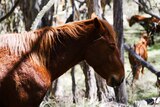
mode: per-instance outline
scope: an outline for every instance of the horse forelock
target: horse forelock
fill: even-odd
[[[62,37],[67,39],[69,36],[69,38],[78,39],[81,35],[85,35],[86,31],[87,26],[84,25],[83,21],[75,22],[71,23],[56,27],[46,27],[33,31],[28,32],[16,33],[0,35],[0,49],[4,48],[9,50],[10,54],[14,54],[21,57],[22,56],[26,54],[24,53],[30,52],[32,48],[35,44],[37,40],[40,36],[43,36],[41,41],[40,43],[36,48],[29,56],[33,61],[41,65],[41,64],[45,65],[50,57],[51,55],[49,54],[51,51],[56,53],[55,46],[55,44],[59,43],[63,44],[59,38],[61,38]],[[47,32],[43,34],[44,31],[46,31]]]

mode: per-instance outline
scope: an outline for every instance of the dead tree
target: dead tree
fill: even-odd
[[[86,88],[85,97],[89,99],[94,101],[95,100],[97,99],[97,90],[96,83],[95,74],[93,68],[92,68],[84,61],[83,60],[80,64],[82,69],[85,76],[85,86]]]
[[[72,89],[73,99],[73,103],[76,103],[77,102],[76,91],[76,85],[75,76],[74,71],[75,73],[75,67],[72,67],[71,69],[71,73],[72,85]]]
[[[117,0],[113,0],[113,5],[114,15],[113,13],[114,19],[114,27],[116,31],[118,39],[118,45],[121,55],[121,59],[123,63],[124,61],[124,53],[123,42],[124,44],[123,37],[124,39],[123,30],[123,12],[122,8],[123,10],[122,5],[123,4],[122,0],[118,0],[117,2]],[[128,98],[126,89],[126,85],[125,80],[124,81],[121,85],[120,87],[115,89],[115,93],[117,101],[123,103],[127,104],[127,100]]]
[[[77,102],[76,91],[76,87],[75,74],[74,75],[75,70],[75,66],[71,68],[71,73],[72,85],[72,89],[73,99],[73,103],[76,103]],[[72,9],[72,13],[70,15],[67,19],[65,23],[72,22],[73,22],[75,17],[74,18],[75,14],[75,7],[74,0],[71,0]]]
[[[97,86],[97,95],[99,100],[102,101],[107,101],[108,99],[107,100],[107,95],[108,93],[106,80],[105,80],[96,73],[95,74]],[[94,10],[93,10],[98,17],[102,19],[102,11],[101,4],[101,0],[95,0],[93,1],[93,5],[94,9],[93,7]]]
[[[96,91],[97,89],[97,95],[98,100],[103,101],[108,101],[109,99],[107,97],[109,93],[108,92],[107,88],[107,84],[105,80],[97,74],[93,72],[92,68],[91,67],[87,67],[88,69],[86,76],[91,80],[86,80],[87,82],[85,83],[91,83],[87,85],[91,85],[87,87],[89,88],[88,90],[92,91]],[[102,14],[101,1],[99,0],[92,0],[94,1],[90,0],[85,1],[87,2],[88,12],[88,17],[90,18],[92,13],[94,12],[99,18],[102,18]],[[95,84],[91,82],[93,82],[93,80],[96,80],[96,86],[95,88]],[[89,92],[92,93],[96,93],[96,92]],[[94,86],[93,88],[90,86]],[[92,7],[94,8],[89,8]]]
[[[137,59],[143,66],[147,68],[154,74],[158,77],[160,77],[160,71],[156,70],[151,64],[147,62],[137,54],[134,52],[134,51],[129,45],[125,44],[124,45],[125,50],[127,50],[135,59],[136,57],[136,61]]]

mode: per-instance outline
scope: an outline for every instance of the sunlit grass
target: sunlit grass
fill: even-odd
[[[155,85],[156,80],[156,76],[152,73],[146,68],[143,70],[145,70],[144,75],[140,75],[140,79],[136,81],[136,82],[133,88],[129,85],[127,85],[128,97],[128,101],[130,105],[136,101],[150,98],[154,97],[158,97],[159,95],[159,90]],[[148,47],[148,61],[156,70],[160,70],[160,40],[158,36],[156,37],[155,38],[155,45]],[[126,30],[125,35],[125,40],[126,43],[131,45],[131,46],[139,40],[140,36],[140,30],[132,31]],[[124,53],[125,59],[125,68],[128,81],[131,82],[132,78],[131,70],[128,58],[128,52],[125,51],[125,55]],[[138,25],[134,25],[137,26],[138,28]],[[130,27],[129,29],[131,30]],[[133,30],[135,30],[134,28]]]

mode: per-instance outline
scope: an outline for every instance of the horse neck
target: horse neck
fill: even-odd
[[[90,36],[90,35],[86,37],[86,35],[80,35],[82,36],[76,39],[67,39],[61,42],[64,42],[62,43],[58,42],[56,45],[56,51],[50,54],[53,55],[54,53],[54,57],[51,57],[50,62],[50,66],[48,66],[49,71],[50,71],[52,76],[52,80],[54,80],[60,76],[64,73],[69,69],[80,62],[80,61],[84,60],[84,58],[85,52],[87,48],[94,40],[93,36]]]
[[[51,28],[51,27],[40,30],[42,33],[45,29],[47,31],[44,36],[42,41],[39,46],[40,46],[36,52],[36,53],[37,54],[33,55],[36,60],[37,57],[37,63],[39,63],[45,66],[51,74],[53,80],[57,78],[65,72],[70,68],[78,63],[83,60],[84,60],[84,57],[85,51],[88,45],[92,43],[94,40],[99,38],[99,30],[95,30],[95,26],[93,22],[93,20],[85,20],[87,21],[75,22],[54,28]]]

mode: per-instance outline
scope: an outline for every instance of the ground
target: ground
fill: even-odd
[[[113,102],[109,103],[105,103],[97,101],[91,101],[84,98],[85,89],[85,85],[84,76],[82,71],[79,65],[76,66],[75,75],[77,89],[76,92],[76,96],[78,99],[78,103],[73,105],[72,100],[72,83],[71,79],[70,70],[63,75],[59,78],[60,86],[60,91],[56,95],[61,96],[64,98],[55,100],[52,96],[41,103],[40,107],[50,107],[48,106],[55,107],[111,107],[109,106],[115,107],[119,106],[118,104]],[[155,85],[156,80],[156,76],[150,72],[146,67],[143,74],[145,75],[141,75],[139,80],[137,81],[136,81],[135,85],[132,89],[131,86],[127,84],[128,100],[128,107],[132,106],[135,101],[139,101],[140,100],[159,96],[159,90]],[[136,23],[133,27],[129,27],[127,20],[127,18],[129,18],[133,15],[138,14],[142,14],[147,15],[143,13],[138,13],[138,8],[137,4],[134,3],[133,0],[123,0],[123,13],[124,33],[124,37],[125,43],[132,45],[137,42],[140,36],[140,32],[145,30],[142,27],[137,24]],[[154,46],[148,47],[148,62],[152,65],[158,70],[160,70],[160,34],[158,34],[155,38],[156,42]],[[132,78],[132,76],[130,73],[131,71],[128,59],[128,54],[125,50],[124,59],[124,63],[126,75],[126,80],[130,82]],[[111,24],[113,24],[113,4],[111,3],[112,8],[110,10],[108,6],[106,6],[106,10],[105,17],[109,22]],[[0,33],[5,33],[8,27],[4,27],[3,24],[0,24]],[[160,5],[160,1],[158,0],[151,0],[153,5],[155,1],[156,5]],[[59,17],[63,18],[63,22],[65,21],[64,18],[66,19],[67,18],[63,16],[64,12],[62,12]],[[160,103],[159,105],[153,106],[156,107],[160,107]],[[25,29],[20,29],[20,31],[21,31]],[[144,107],[146,106],[142,106],[140,107]],[[157,13],[157,12],[158,11],[154,12]]]

